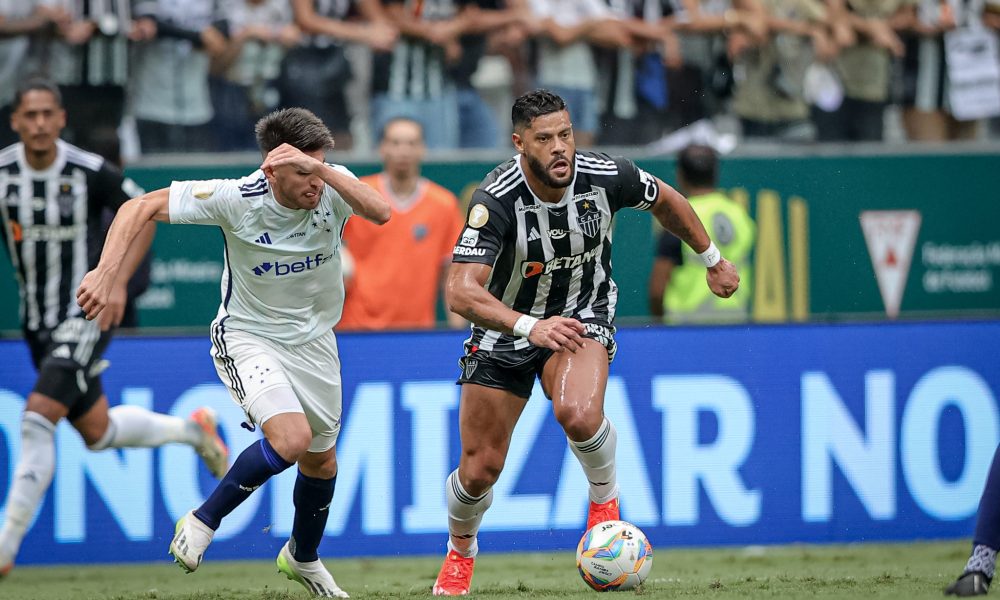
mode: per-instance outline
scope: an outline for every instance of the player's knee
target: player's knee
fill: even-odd
[[[90,451],[100,451],[105,449],[109,446],[110,436],[106,436],[107,430],[107,425],[102,429],[95,427],[77,427],[78,430],[85,444]]]
[[[465,460],[461,471],[463,476],[462,485],[471,493],[477,496],[479,491],[489,489],[498,479],[503,468],[505,457],[501,452],[491,449],[476,452]]]
[[[603,415],[600,413],[590,414],[589,412],[581,410],[577,407],[565,407],[556,411],[556,418],[569,438],[578,441],[587,440],[595,434],[603,421]]]
[[[298,462],[300,471],[307,476],[320,479],[331,479],[337,475],[338,470],[336,456],[333,452],[317,454],[305,451]]]
[[[311,432],[307,429],[306,430],[296,429],[286,429],[268,436],[268,441],[277,453],[285,460],[292,463],[298,462],[301,457],[305,455],[308,450],[312,440]]]

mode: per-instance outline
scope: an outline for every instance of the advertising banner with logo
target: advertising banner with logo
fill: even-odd
[[[1000,234],[993,225],[1000,220],[1000,204],[992,174],[1000,171],[1000,153],[849,156],[794,156],[723,159],[720,184],[733,198],[747,205],[759,231],[753,255],[753,320],[772,322],[889,317],[995,315],[1000,307]],[[223,262],[222,236],[212,227],[160,225],[154,245],[151,285],[139,302],[141,324],[153,327],[205,327],[217,311]],[[615,218],[613,273],[620,289],[618,316],[640,318],[648,314],[646,287],[659,231],[648,213],[623,209]],[[504,156],[495,161],[427,163],[422,173],[467,200],[475,186]],[[129,172],[147,190],[169,185],[171,179],[198,179],[244,176],[256,166],[237,167],[135,168]],[[0,262],[0,329],[18,329],[16,289],[8,260]],[[645,169],[668,182],[675,183],[674,161],[651,158],[636,161]],[[375,172],[379,165],[369,163],[348,165],[359,175]],[[468,239],[458,245],[473,253]]]
[[[995,358],[1000,351],[1000,320],[963,323],[622,329],[606,395],[606,412],[616,425],[623,517],[643,527],[655,547],[800,542],[857,542],[967,537],[971,534],[979,498],[1000,434],[1000,377]],[[446,537],[445,479],[459,457],[457,363],[462,333],[340,335],[346,411],[338,447],[339,477],[322,551],[325,556],[435,554],[444,552]],[[202,501],[214,483],[191,450],[184,446],[91,453],[65,422],[57,432],[57,469],[51,490],[19,557],[20,564],[108,561],[165,561],[175,519]],[[484,519],[481,546],[485,552],[572,549],[581,535],[587,509],[587,482],[538,388],[520,419],[492,507]],[[219,410],[223,434],[237,453],[259,435],[239,427],[245,417],[215,376],[207,338],[132,338],[113,341],[104,383],[112,403],[136,404],[183,417],[204,404]],[[208,559],[273,558],[291,529],[293,472],[289,471],[265,485],[223,523]],[[0,346],[0,495],[5,497],[19,452],[21,409],[34,379],[24,344],[8,340]]]

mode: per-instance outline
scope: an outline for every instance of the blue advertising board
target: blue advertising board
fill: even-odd
[[[624,329],[619,332],[620,351],[611,371],[605,406],[618,431],[618,465],[623,517],[643,527],[655,546],[934,539],[970,536],[985,475],[1000,438],[999,391],[1000,321],[977,322]],[[346,409],[338,449],[340,472],[322,553],[327,556],[442,554],[447,537],[443,482],[459,459],[457,361],[463,335],[455,332],[340,335]],[[57,432],[57,468],[52,487],[19,557],[19,564],[164,560],[175,519],[202,501],[214,482],[187,446],[91,453],[65,422]],[[586,520],[587,484],[538,387],[520,421],[479,540],[485,552],[574,548]],[[105,386],[111,403],[129,403],[184,417],[201,404],[220,412],[222,432],[237,453],[259,435],[239,427],[245,417],[215,376],[207,338],[121,338],[111,344]],[[268,558],[275,555],[292,528],[292,469],[265,485],[225,521],[209,551],[209,559]],[[5,497],[19,450],[20,414],[34,377],[23,342],[0,341],[0,494]]]

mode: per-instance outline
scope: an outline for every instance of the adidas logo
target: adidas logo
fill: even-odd
[[[271,239],[268,232],[264,232],[261,236],[256,239],[255,242],[261,244],[271,245],[272,243]]]
[[[532,242],[530,241],[536,241],[541,239],[539,232],[536,227],[532,227],[526,241]]]

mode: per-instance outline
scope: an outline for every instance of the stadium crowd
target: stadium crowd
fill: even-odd
[[[277,106],[304,106],[331,124],[339,149],[372,148],[383,125],[395,116],[409,116],[423,124],[429,149],[492,148],[510,144],[501,107],[526,90],[544,86],[567,98],[580,146],[647,144],[683,127],[727,114],[745,137],[797,141],[883,140],[885,107],[895,106],[910,140],[941,140],[977,138],[982,120],[1000,113],[1000,69],[996,42],[1000,19],[999,0],[0,0],[0,120],[6,121],[15,84],[32,73],[48,76],[62,86],[70,122],[64,136],[82,147],[125,121],[137,135],[143,153],[252,150],[251,124]],[[0,127],[0,143],[13,141],[12,132]]]

